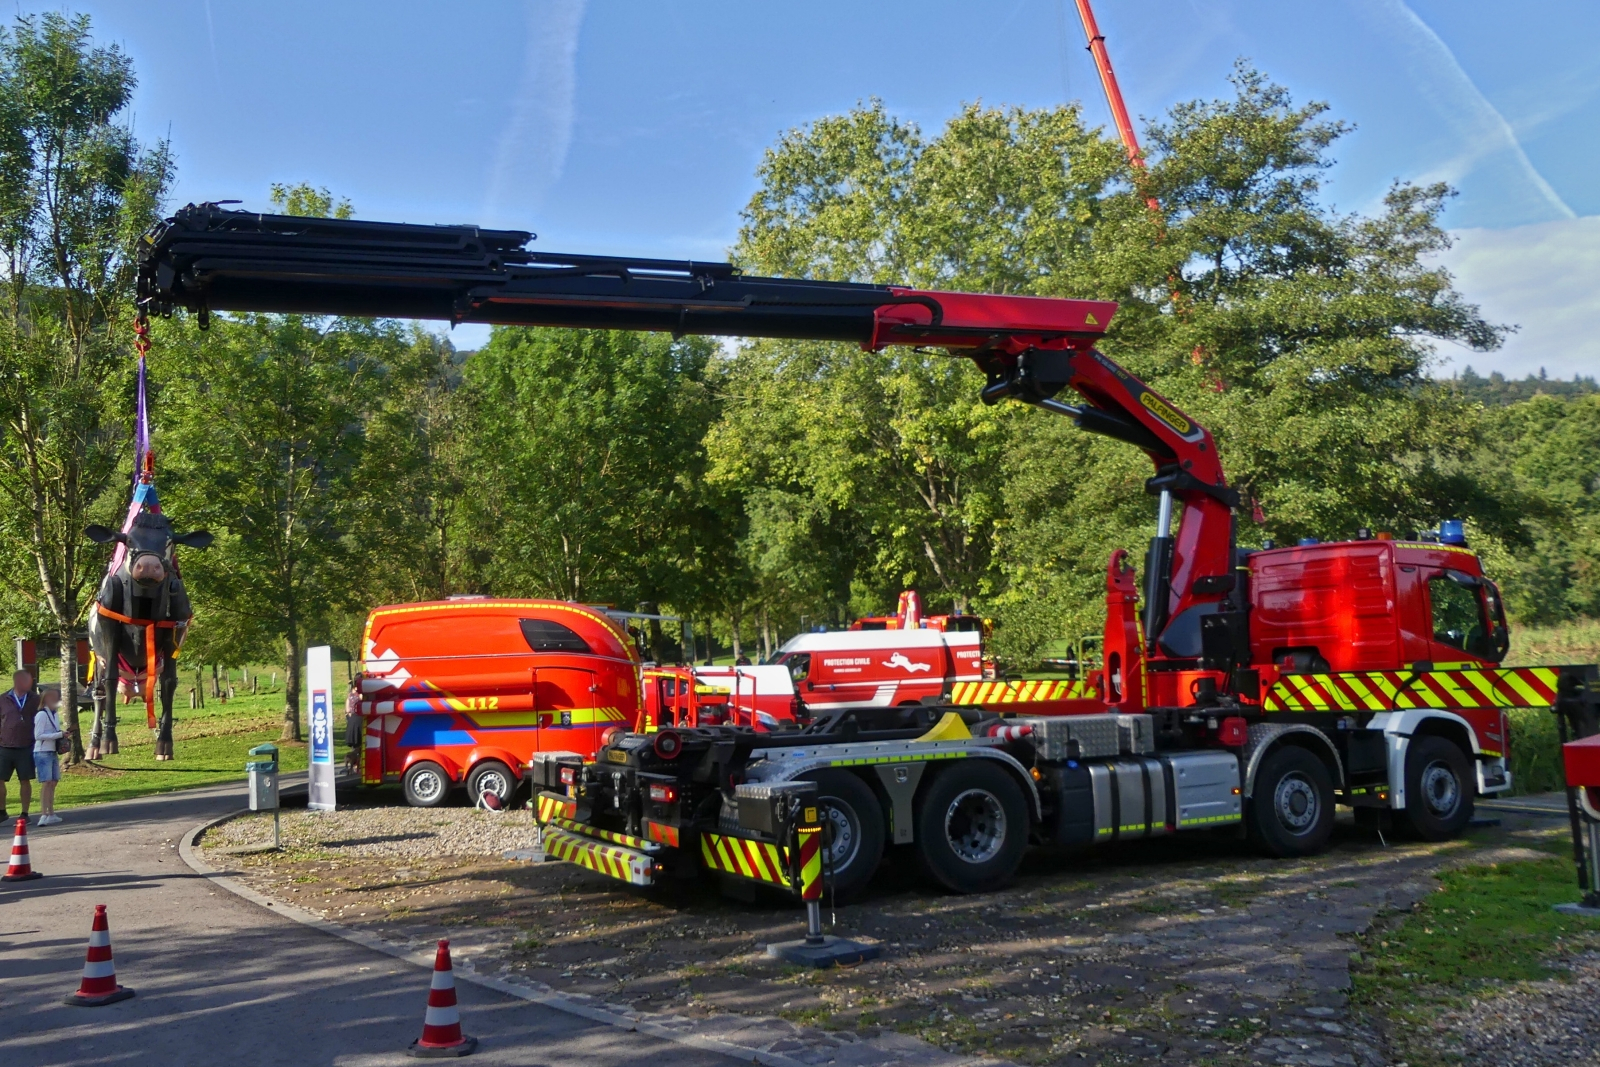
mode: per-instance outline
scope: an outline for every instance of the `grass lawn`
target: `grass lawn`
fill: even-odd
[[[154,734],[146,728],[143,703],[118,706],[119,753],[96,762],[65,769],[56,796],[57,807],[66,808],[230,781],[244,781],[249,749],[266,741],[280,745],[280,768],[286,772],[306,769],[308,749],[304,743],[281,742],[282,691],[254,696],[243,694],[226,702],[208,698],[206,708],[190,710],[182,694],[174,702],[174,760],[158,762],[154,758]],[[335,764],[344,762],[342,713],[335,720]],[[85,737],[92,727],[92,713],[85,711],[79,720]],[[15,805],[15,784],[8,791],[8,800]],[[36,784],[33,810],[38,809]],[[342,710],[342,698],[335,706]]]
[[[1440,889],[1420,901],[1401,923],[1377,927],[1359,939],[1361,952],[1352,962],[1353,1001],[1389,1017],[1402,1044],[1406,1034],[1426,1032],[1443,1009],[1474,1005],[1497,989],[1561,975],[1560,955],[1600,945],[1600,920],[1555,912],[1553,904],[1575,901],[1579,895],[1571,856],[1553,855],[1549,858],[1465,866],[1439,874]],[[1426,1050],[1408,1048],[1412,1062],[1435,1062]],[[1551,847],[1559,845],[1561,836],[1552,834]]]

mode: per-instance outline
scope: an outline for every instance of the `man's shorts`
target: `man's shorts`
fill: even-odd
[[[32,780],[35,774],[34,753],[31,748],[0,747],[0,782],[8,781],[14,772],[20,781]]]
[[[58,753],[52,752],[41,752],[34,750],[33,759],[36,777],[39,782],[59,782],[61,778],[61,771]]]

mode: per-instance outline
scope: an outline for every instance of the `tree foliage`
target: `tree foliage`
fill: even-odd
[[[133,249],[136,238],[154,222],[173,167],[165,143],[141,146],[124,114],[136,82],[130,61],[120,49],[91,43],[88,18],[49,14],[17,18],[10,31],[0,30],[0,256],[4,263],[4,315],[0,325],[0,530],[0,558],[11,615],[32,632],[45,625],[62,637],[61,684],[75,759],[80,755],[73,636],[81,626],[87,596],[105,562],[80,533],[90,517],[110,518],[126,500],[117,474],[131,383]]]

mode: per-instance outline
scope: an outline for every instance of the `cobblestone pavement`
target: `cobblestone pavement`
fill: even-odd
[[[819,973],[768,960],[764,945],[800,935],[801,912],[778,898],[738,904],[699,884],[636,892],[572,866],[505,861],[493,851],[527,827],[525,814],[446,809],[425,814],[392,807],[285,820],[294,850],[284,855],[219,857],[255,890],[408,947],[445,935],[475,972],[569,996],[666,1029],[689,1028],[739,1046],[811,1064],[952,1064],[981,1056],[1038,1064],[1279,1064],[1309,1067],[1381,1067],[1392,1062],[1379,1035],[1353,1016],[1348,1002],[1350,938],[1385,910],[1406,910],[1433,887],[1433,872],[1492,849],[1501,860],[1537,855],[1526,848],[1556,830],[1549,821],[1507,815],[1505,826],[1442,845],[1384,843],[1343,821],[1328,854],[1304,861],[1265,861],[1223,835],[1144,843],[1078,858],[1031,855],[1013,886],[1000,892],[963,898],[929,891],[914,878],[908,857],[894,856],[865,900],[825,911],[835,933],[883,943],[881,961]],[[477,843],[447,856],[438,849],[446,841]],[[1492,1026],[1473,1048],[1499,1048]],[[363,855],[352,840],[395,851]],[[227,836],[260,832],[237,823]]]

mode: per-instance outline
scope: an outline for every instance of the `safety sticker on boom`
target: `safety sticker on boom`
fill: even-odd
[[[1285,675],[1264,696],[1262,706],[1266,712],[1382,711],[1432,708],[1447,709],[1549,707],[1556,702],[1559,672],[1552,668],[1533,667],[1498,669],[1459,669],[1418,672],[1396,671]]]
[[[1087,681],[1038,679],[1018,681],[956,682],[952,688],[950,702],[957,705],[977,705],[984,706],[1070,699],[1092,699],[1098,696],[1097,689]]]

